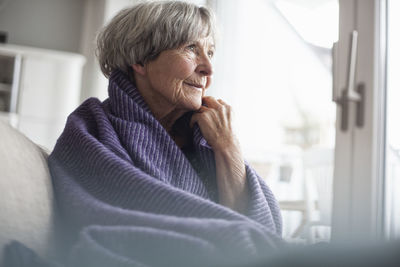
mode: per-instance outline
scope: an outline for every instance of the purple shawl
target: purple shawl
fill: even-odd
[[[281,243],[281,220],[279,208],[271,191],[250,166],[246,166],[250,197],[247,215],[240,214],[217,203],[210,192],[216,190],[214,153],[202,136],[196,124],[193,135],[194,150],[202,171],[196,171],[185,155],[155,118],[134,85],[124,73],[117,71],[112,74],[109,83],[109,98],[102,103],[97,99],[88,99],[69,116],[64,130],[49,158],[49,163],[59,212],[72,244],[68,249],[70,266],[204,266],[246,264],[250,259],[274,251]]]

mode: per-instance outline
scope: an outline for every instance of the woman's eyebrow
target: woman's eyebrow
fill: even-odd
[[[205,40],[199,40],[192,42],[197,45],[202,45],[206,46],[207,45],[207,41]],[[212,43],[208,45],[209,48],[213,48],[213,49],[215,48],[215,44],[213,43]]]
[[[215,45],[213,44],[208,45],[206,44],[201,43],[203,42],[198,41],[197,40],[196,45],[200,45],[204,47],[208,47],[206,48],[215,50]]]

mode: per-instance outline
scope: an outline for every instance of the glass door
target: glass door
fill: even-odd
[[[237,131],[248,160],[271,187],[279,200],[283,213],[284,237],[295,242],[314,242],[319,240],[346,241],[381,239],[384,235],[398,238],[400,231],[400,181],[399,130],[396,122],[399,78],[396,74],[399,63],[397,20],[398,0],[371,0],[305,1],[277,0],[248,2],[249,1],[209,1],[216,9],[222,32],[216,59],[215,83],[209,94],[226,99],[236,110]]]
[[[262,0],[242,1],[209,1],[217,14],[217,19],[221,30],[215,60],[214,82],[208,93],[224,100],[232,106],[235,113],[236,131],[246,158],[271,188],[279,201],[283,216],[284,238],[294,242],[310,243],[330,240],[333,172],[335,143],[336,106],[332,100],[332,44],[338,40],[339,1],[333,0],[306,1],[288,0]]]

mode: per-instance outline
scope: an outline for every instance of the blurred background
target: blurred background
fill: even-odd
[[[220,32],[214,62],[215,71],[213,83],[207,94],[223,99],[233,107],[235,114],[235,128],[246,158],[273,190],[280,203],[284,222],[284,238],[293,242],[310,243],[330,240],[336,123],[336,105],[332,100],[332,48],[339,35],[339,0],[208,0],[190,2],[211,7],[216,14]],[[0,117],[18,129],[36,143],[51,151],[63,129],[67,116],[82,102],[91,96],[103,100],[107,98],[107,80],[101,73],[94,54],[96,32],[120,10],[137,2],[133,0],[0,0]],[[400,188],[400,130],[393,121],[399,112],[395,102],[399,99],[398,90],[388,90],[388,122],[387,177],[391,177],[390,188]],[[400,226],[399,195],[392,191],[385,196],[391,204],[390,223],[391,235],[398,235]],[[390,70],[397,69],[400,57],[393,48],[393,60],[389,62],[390,88],[399,88],[399,79]],[[399,48],[399,34],[392,33],[390,46]]]

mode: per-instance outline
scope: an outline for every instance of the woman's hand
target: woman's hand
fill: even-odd
[[[216,163],[217,180],[220,204],[224,205],[243,214],[246,210],[248,202],[248,192],[244,160],[242,154],[238,141],[233,132],[231,119],[232,115],[231,107],[221,100],[217,100],[208,96],[203,98],[203,106],[192,116],[191,125],[197,122],[203,135],[213,149]]]

